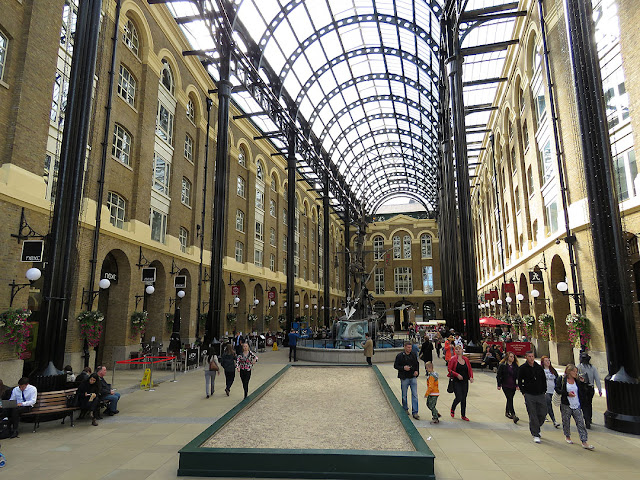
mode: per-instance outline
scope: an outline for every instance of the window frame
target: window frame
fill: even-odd
[[[234,250],[235,260],[240,263],[244,263],[244,243],[240,241],[236,240]]]
[[[0,81],[4,81],[4,74],[6,70],[8,53],[9,49],[9,39],[7,35],[0,31]]]
[[[187,253],[188,246],[189,232],[185,227],[181,226],[180,227],[178,240],[179,238],[180,248],[180,249],[182,253]]]
[[[116,192],[110,191],[109,190],[107,198],[107,207],[109,210],[110,217],[109,220],[112,225],[117,228],[124,229],[124,224],[126,221],[126,199]],[[121,219],[118,215],[114,215],[114,208],[118,212],[122,212]],[[113,197],[118,197],[115,199],[123,204],[113,204]]]
[[[187,133],[185,133],[185,137],[184,154],[185,159],[191,163],[193,163],[193,150],[194,142],[192,137]]]
[[[124,26],[123,30],[122,41],[133,54],[137,57],[139,57],[140,44],[138,30],[134,22],[129,18],[127,18],[127,21]]]
[[[182,176],[181,197],[181,203],[186,206],[190,208],[192,183],[188,178]]]
[[[120,63],[117,90],[117,94],[128,104],[132,107],[135,108],[137,85],[137,80],[128,68],[122,63]]]
[[[129,167],[131,166],[131,152],[133,140],[132,136],[128,130],[118,123],[114,123],[114,126],[112,140],[112,146],[111,155],[113,159]],[[122,156],[126,156],[126,161],[122,161]]]
[[[237,190],[237,196],[242,197],[240,198],[246,199],[246,182],[244,178],[238,174],[237,179],[237,187],[236,192]]]
[[[236,219],[235,226],[237,231],[243,233],[245,233],[245,214],[242,210],[238,209],[236,209]],[[239,229],[239,225],[240,223],[240,227]]]

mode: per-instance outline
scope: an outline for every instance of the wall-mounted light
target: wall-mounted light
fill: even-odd
[[[271,307],[275,306],[276,302],[273,300],[270,301],[270,306],[273,306]]]
[[[523,301],[524,299],[524,295],[520,293],[519,292],[516,296],[516,300],[519,301]]]
[[[540,293],[537,289],[533,289],[531,292],[531,295],[534,299],[539,297]]]
[[[177,293],[177,295],[180,299],[184,298],[186,294],[184,290],[179,290]]]
[[[146,294],[150,295],[154,293],[155,291],[155,287],[152,285],[147,285],[145,289]]]

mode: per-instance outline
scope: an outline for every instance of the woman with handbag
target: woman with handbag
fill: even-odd
[[[551,419],[553,423],[555,428],[559,428],[560,424],[556,420],[553,409],[553,403],[552,401],[556,383],[559,376],[556,370],[551,364],[550,358],[547,356],[541,356],[541,364],[544,370],[546,378],[547,385],[546,398],[547,402],[548,414]]]
[[[513,399],[517,389],[518,360],[513,352],[508,352],[498,366],[496,378],[497,382],[497,389],[502,390],[506,398],[506,405],[505,416],[517,423],[519,419],[516,414],[514,408]]]
[[[573,416],[583,448],[590,450],[594,449],[593,445],[588,444],[588,433],[581,408],[581,403],[585,398],[588,392],[586,383],[578,376],[578,371],[576,366],[572,364],[567,364],[564,377],[559,377],[556,383],[555,392],[561,396],[560,406],[562,421],[563,432],[567,443],[573,444],[570,432],[570,421]]]
[[[450,360],[448,364],[448,376],[453,379],[453,387],[455,398],[452,404],[450,413],[452,418],[455,416],[455,409],[459,403],[461,406],[461,418],[465,421],[470,421],[466,416],[466,402],[469,386],[469,382],[473,383],[473,372],[468,358],[463,355],[463,348],[460,344],[455,347],[455,355]]]
[[[206,398],[209,398],[214,393],[215,387],[215,379],[216,375],[219,375],[219,371],[220,369],[217,356],[215,354],[208,357],[208,368],[206,368],[204,372],[205,376],[205,390]]]

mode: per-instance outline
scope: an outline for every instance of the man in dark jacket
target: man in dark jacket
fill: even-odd
[[[398,377],[401,381],[402,401],[402,405],[404,410],[409,414],[407,399],[407,390],[410,386],[412,397],[412,415],[414,419],[419,420],[418,409],[417,378],[419,374],[419,364],[417,356],[412,351],[412,343],[408,341],[404,341],[404,351],[397,355],[394,362],[394,367],[398,372]]]
[[[535,443],[541,443],[540,432],[540,427],[544,422],[547,414],[546,391],[546,379],[544,369],[535,361],[535,357],[533,351],[526,351],[526,362],[518,369],[518,386],[525,398],[525,402],[529,418],[529,424],[530,432]]]
[[[100,380],[100,397],[102,401],[109,402],[107,407],[103,413],[107,415],[112,416],[118,413],[117,405],[120,398],[120,393],[116,392],[112,389],[110,384],[106,382],[105,378],[104,378],[107,372],[107,368],[104,366],[100,366],[95,370]]]

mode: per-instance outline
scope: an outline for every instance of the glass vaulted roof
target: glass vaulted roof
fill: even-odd
[[[440,18],[444,0],[236,0],[225,4],[236,48],[244,53],[280,99],[286,97],[293,102],[296,117],[302,120],[306,134],[313,137],[333,163],[350,190],[369,211],[393,196],[406,195],[419,200],[429,209],[437,208],[437,182],[440,37]],[[210,19],[221,14],[223,2],[217,0],[173,1],[166,4],[183,29],[194,50],[206,51],[213,62],[208,62],[209,73],[218,80],[215,59],[219,57],[214,40],[218,23]],[[465,59],[464,82],[501,75],[506,51],[472,55]],[[463,47],[511,39],[515,20],[507,19],[480,24],[463,36]],[[497,84],[481,84],[465,88],[465,106],[492,104],[496,93]],[[233,93],[234,102],[247,113],[264,111],[264,107],[248,90]],[[265,132],[273,132],[278,127],[267,115],[251,117],[255,124]],[[503,3],[507,0],[469,0],[466,11]],[[467,123],[473,125],[486,124],[491,111],[468,114]],[[284,148],[284,139],[275,136],[271,139],[278,148]],[[481,141],[483,134],[468,135],[469,142]],[[322,179],[311,176],[312,185]],[[469,151],[472,166],[474,153]]]

